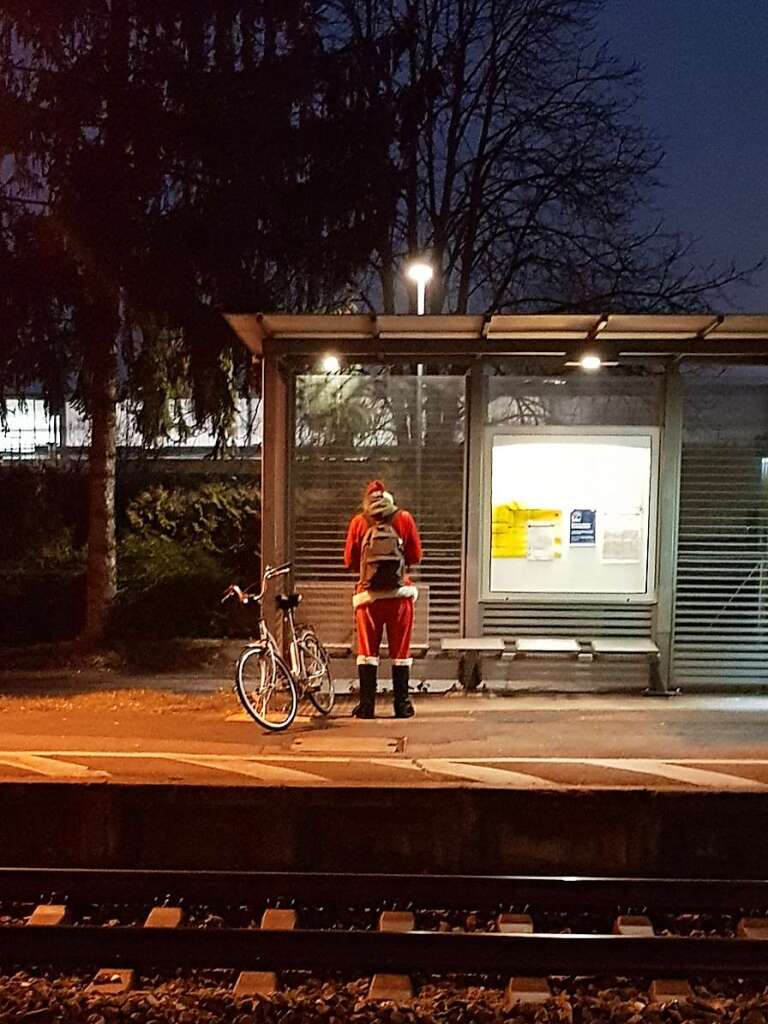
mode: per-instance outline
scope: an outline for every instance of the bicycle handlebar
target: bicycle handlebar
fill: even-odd
[[[251,589],[255,584],[250,585],[244,590],[235,584],[231,584],[224,593],[221,603],[225,603],[229,598],[234,596],[242,604],[247,604],[253,601],[259,602],[263,599],[269,580],[278,576],[284,575],[291,571],[292,563],[288,562],[276,567],[266,566],[261,581],[261,585],[258,595],[254,594]]]

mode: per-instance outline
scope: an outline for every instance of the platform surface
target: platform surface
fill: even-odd
[[[360,722],[350,717],[353,698],[343,697],[329,720],[302,713],[286,734],[267,734],[245,716],[231,691],[184,693],[123,690],[104,692],[0,695],[0,782],[145,783],[226,786],[409,787],[416,786],[553,790],[618,788],[768,793],[768,696],[681,696],[663,700],[634,696],[544,696],[431,695],[414,698],[416,718],[401,721],[392,717],[390,696],[380,696],[376,720]]]

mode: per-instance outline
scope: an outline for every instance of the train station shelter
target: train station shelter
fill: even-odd
[[[351,580],[342,563],[345,530],[368,480],[380,477],[420,524],[426,555],[418,574],[425,598],[417,604],[418,644],[428,659],[450,650],[493,659],[489,674],[513,680],[536,662],[550,675],[575,671],[586,684],[608,670],[614,678],[647,680],[655,691],[768,684],[768,316],[744,315],[610,315],[387,316],[228,314],[230,325],[263,367],[262,557],[268,564],[292,559],[296,584],[310,596],[317,627],[340,650],[352,643]]]

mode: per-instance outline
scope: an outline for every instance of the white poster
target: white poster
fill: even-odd
[[[643,534],[643,525],[644,517],[641,509],[633,511],[605,513],[602,535],[602,559],[604,563],[622,563],[626,564],[639,563],[644,555]]]
[[[528,523],[527,529],[528,543],[527,559],[534,561],[550,561],[558,557],[559,536],[557,524],[551,523],[535,523]]]

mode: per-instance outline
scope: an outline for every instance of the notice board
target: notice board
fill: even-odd
[[[490,472],[485,496],[485,513],[490,521],[488,588],[492,594],[563,594],[646,595],[650,585],[651,527],[655,520],[657,432],[594,432],[577,429],[560,432],[492,432],[489,448]]]

